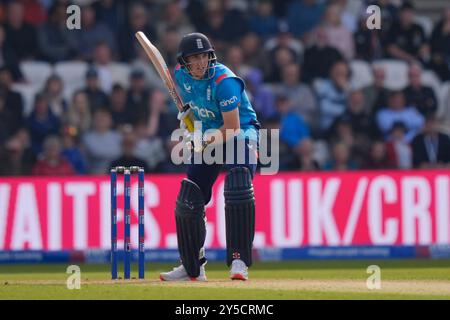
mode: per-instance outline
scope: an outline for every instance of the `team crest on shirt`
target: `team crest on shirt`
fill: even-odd
[[[191,93],[191,87],[192,89],[191,85],[189,85],[185,83],[183,83],[184,88],[186,92]]]

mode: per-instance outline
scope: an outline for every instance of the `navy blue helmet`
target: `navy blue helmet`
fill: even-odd
[[[203,53],[210,53],[210,62],[215,62],[216,60],[215,52],[214,48],[208,38],[204,34],[200,33],[191,33],[184,36],[181,41],[179,47],[177,56],[177,60],[181,66],[186,66],[185,58],[192,55]]]

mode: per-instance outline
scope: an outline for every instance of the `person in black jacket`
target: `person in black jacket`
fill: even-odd
[[[315,40],[315,44],[305,50],[303,65],[303,81],[310,83],[316,78],[327,78],[333,65],[338,61],[344,60],[342,54],[336,49],[329,45],[329,40],[324,28],[320,26],[314,30]]]
[[[430,67],[435,71],[442,81],[446,81],[450,80],[450,5],[444,10],[442,15],[442,19],[436,24],[433,30],[430,41],[431,47],[431,60]]]
[[[411,144],[413,156],[413,166],[416,168],[444,168],[442,167],[450,168],[450,137],[438,131],[438,123],[434,113],[429,113],[426,118],[426,122],[423,131],[414,138]]]
[[[404,90],[407,105],[415,107],[421,114],[425,116],[426,114],[433,113],[437,112],[438,104],[437,99],[434,92],[432,88],[423,84],[421,79],[422,77],[422,70],[419,64],[411,64],[408,71],[409,79],[409,84]]]

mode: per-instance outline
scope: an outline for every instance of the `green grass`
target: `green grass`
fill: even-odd
[[[110,280],[109,265],[81,264],[81,290],[69,290],[66,286],[66,280],[69,275],[65,272],[68,265],[59,264],[47,265],[0,265],[0,299],[231,299],[235,300],[262,299],[450,299],[450,260],[383,260],[379,261],[360,260],[356,261],[310,261],[267,263],[257,262],[250,270],[250,282],[228,282],[228,268],[222,263],[208,263],[207,268],[208,283],[165,283],[157,281],[159,272],[171,269],[174,265],[148,262],[146,272],[146,281],[129,283],[124,281],[114,282]],[[369,275],[366,271],[367,267],[374,264],[381,268],[382,290],[369,290],[364,286]],[[440,292],[438,285],[445,287],[448,282],[448,288]],[[133,266],[132,276],[136,276],[137,266]],[[399,283],[401,283],[398,292],[395,286]],[[406,289],[410,284],[412,289]]]

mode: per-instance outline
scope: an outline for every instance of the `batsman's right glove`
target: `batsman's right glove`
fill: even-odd
[[[194,131],[189,130],[186,124],[186,119],[189,118],[193,124],[195,117],[192,111],[192,103],[188,103],[184,105],[182,110],[178,112],[177,118],[180,122],[180,128],[185,129],[184,136],[185,140],[189,147],[194,150],[194,152],[202,152],[207,143],[203,141],[202,134],[198,135],[194,135]]]
[[[193,127],[192,130],[187,126],[186,122],[190,121],[193,124],[195,120],[195,116],[192,112],[192,103],[188,103],[183,106],[182,110],[178,112],[177,118],[180,122],[180,128],[188,130],[189,132],[193,132]]]

